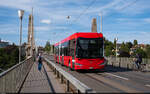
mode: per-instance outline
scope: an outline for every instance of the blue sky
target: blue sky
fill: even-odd
[[[139,43],[150,44],[150,0],[0,0],[0,37],[1,39],[6,41],[13,42],[16,44],[20,43],[19,42],[19,25],[18,10],[21,9],[25,10],[25,13],[23,19],[23,42],[27,42],[28,22],[28,16],[31,12],[31,9],[33,6],[34,10],[34,28],[36,45],[40,45],[44,46],[47,40],[51,42],[51,44],[55,43],[76,32],[91,32],[91,26],[92,18],[97,18],[97,24],[98,32],[100,32],[100,14],[102,11],[103,17],[103,33],[106,38],[111,41],[113,41],[115,37],[118,37],[118,42],[120,43],[124,41],[124,42],[128,42],[129,41],[133,42],[134,39],[137,39]],[[67,19],[67,16],[70,16],[70,19]],[[90,3],[94,2],[92,5]],[[87,7],[90,6],[89,8]]]

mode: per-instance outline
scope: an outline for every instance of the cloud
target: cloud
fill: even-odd
[[[13,34],[14,35],[15,34],[19,35],[19,33],[17,34],[17,33],[16,31],[7,31],[9,32],[5,31],[0,31],[0,34],[5,35],[9,35],[7,34],[12,35]]]
[[[125,0],[127,1],[123,0],[122,1],[122,2],[115,7],[116,11],[121,12],[119,13],[125,14],[129,16],[130,15],[134,15],[141,14],[147,11],[150,11],[148,9],[150,8],[149,4],[150,2],[147,0]]]
[[[141,26],[148,25],[150,22],[150,18],[131,18],[133,17],[129,18],[130,17],[126,18],[117,18],[116,21],[118,23],[121,25],[124,25],[129,27],[127,28],[131,27],[135,27],[135,28],[139,26]]]
[[[150,18],[146,18],[142,20],[146,21],[144,22],[150,23]]]
[[[40,21],[42,22],[40,23],[49,24],[52,22],[48,19],[44,19]]]
[[[146,24],[150,23],[150,19],[146,18],[146,19],[142,16],[144,18],[131,19],[130,18],[131,15],[136,18],[137,16],[134,14],[139,14],[143,15],[142,13],[147,12],[144,10],[149,10],[150,6],[149,5],[149,1],[139,0],[135,3],[133,4],[131,3],[137,0],[96,0],[96,1],[85,13],[84,11],[89,5],[92,1],[93,0],[40,0],[1,0],[0,4],[1,10],[5,9],[2,13],[0,10],[0,17],[4,16],[5,11],[11,11],[10,15],[11,14],[16,16],[16,18],[14,17],[15,19],[9,19],[9,24],[13,24],[16,26],[9,26],[3,27],[5,26],[0,26],[1,29],[0,34],[16,34],[14,33],[19,34],[19,32],[15,32],[15,31],[19,31],[19,27],[18,29],[19,24],[17,25],[15,21],[17,21],[16,19],[18,19],[17,12],[18,9],[24,9],[25,11],[25,17],[29,17],[27,16],[30,12],[31,14],[31,9],[32,5],[34,7],[34,11],[33,13],[34,17],[34,21],[35,31],[39,31],[35,35],[39,37],[37,38],[41,38],[43,35],[45,39],[46,40],[52,36],[51,32],[52,33],[60,34],[63,37],[59,37],[58,39],[54,37],[51,41],[56,41],[61,39],[75,32],[91,31],[91,22],[93,17],[97,17],[99,21],[98,13],[103,12],[104,21],[104,29],[110,30],[112,29],[115,31],[122,32],[122,30],[129,30],[133,29],[136,30],[142,24],[143,28],[142,29],[146,27],[147,31],[148,30],[148,26],[143,26]],[[14,27],[14,29],[4,30],[2,30],[2,28],[6,28],[9,27]],[[26,26],[25,27],[25,23],[23,24],[23,28],[26,27],[27,28],[28,22],[28,18],[26,21]],[[8,22],[8,21],[2,20],[1,19],[2,25],[4,22],[7,26]],[[69,20],[65,18],[68,16],[72,16]],[[83,15],[79,18],[78,18],[81,13]],[[117,19],[119,18],[117,17],[122,17],[123,16],[124,18]],[[74,21],[78,19],[76,22]],[[9,18],[8,15],[7,18]]]
[[[35,29],[37,31],[47,31],[51,29],[47,26],[36,26]]]
[[[59,26],[53,25],[55,26],[51,26],[47,25],[49,26],[35,26],[35,31],[38,31],[39,34],[41,32],[46,33],[42,31],[53,31],[57,32],[60,31],[64,31],[68,30],[68,28],[64,26]]]

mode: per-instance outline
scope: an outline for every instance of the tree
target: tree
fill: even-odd
[[[111,51],[114,49],[113,45],[114,46],[112,42],[107,40],[104,38],[104,48],[105,56],[115,55],[113,54],[115,53]]]
[[[132,48],[133,44],[131,42],[127,42],[126,44],[129,49]]]
[[[0,68],[4,69],[5,70],[11,67],[19,62],[19,57],[18,59],[19,54],[19,50],[17,46],[14,44],[15,45],[10,45],[4,48],[0,48]]]
[[[129,51],[130,51],[129,47],[127,46],[128,45],[123,42],[121,45],[120,51],[120,55],[118,56],[123,57],[130,57]]]
[[[147,58],[146,52],[142,49],[141,48],[137,48],[135,52],[135,53],[140,54],[143,58]]]
[[[49,41],[47,41],[45,46],[44,50],[48,52],[51,50],[51,46]]]
[[[134,46],[138,45],[138,41],[136,40],[134,40],[133,43]]]
[[[115,54],[112,52],[112,48],[108,46],[105,48],[105,56],[109,56]]]
[[[147,58],[150,58],[150,45],[147,45],[146,49],[145,53],[146,51]]]

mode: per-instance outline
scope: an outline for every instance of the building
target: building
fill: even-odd
[[[8,46],[9,44],[9,42],[2,41],[0,38],[0,48],[3,48]]]

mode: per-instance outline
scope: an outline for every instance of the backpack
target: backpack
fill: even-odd
[[[40,55],[38,61],[40,64],[42,61],[42,57]]]
[[[138,61],[141,65],[142,62],[142,58],[141,55],[139,55],[138,60]]]

